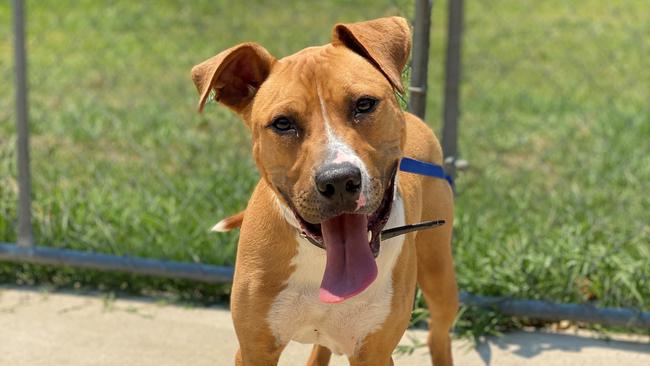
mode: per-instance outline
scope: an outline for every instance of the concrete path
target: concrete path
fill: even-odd
[[[103,365],[174,366],[231,365],[237,345],[229,313],[225,308],[197,308],[172,305],[145,299],[115,299],[104,295],[90,296],[0,287],[0,366],[47,365],[86,366]],[[509,333],[502,338],[490,338],[476,349],[465,341],[454,341],[453,351],[456,365],[546,365],[587,365],[650,366],[650,339],[642,336],[615,336],[613,340],[607,341],[595,338],[593,334],[522,332]],[[280,365],[303,365],[309,353],[310,346],[291,344],[282,355]],[[430,365],[427,352],[419,347],[411,356],[395,356],[396,365],[409,366]],[[401,344],[412,344],[411,337],[423,342],[426,336],[425,331],[408,331]],[[347,361],[341,357],[334,357],[331,365],[347,365]]]

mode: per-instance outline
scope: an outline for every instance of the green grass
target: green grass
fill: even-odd
[[[466,3],[460,147],[472,168],[459,177],[455,233],[455,259],[460,288],[474,293],[649,309],[650,294],[650,70],[646,65],[650,48],[650,6],[644,1],[512,1]],[[304,2],[266,1],[153,1],[100,3],[89,1],[29,1],[27,5],[30,100],[35,229],[37,242],[42,245],[215,264],[233,264],[237,234],[212,234],[207,230],[220,218],[243,208],[258,176],[250,156],[250,139],[242,123],[224,108],[210,104],[203,115],[196,114],[197,95],[188,74],[191,66],[238,42],[255,40],[280,57],[308,46],[326,43],[334,22],[359,20],[393,14],[411,16],[411,1]],[[164,291],[195,299],[217,300],[228,293],[227,287],[28,265],[0,264],[0,283],[41,283],[145,292]],[[10,26],[0,29],[0,241],[14,242],[16,183],[14,147],[13,82]],[[441,127],[446,2],[434,3],[428,118],[436,132]],[[492,320],[468,310],[459,325],[470,332],[484,332],[499,326]],[[0,24],[11,24],[9,2],[0,5]]]

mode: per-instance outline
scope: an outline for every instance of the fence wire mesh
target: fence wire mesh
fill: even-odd
[[[648,309],[650,254],[650,144],[650,72],[646,64],[650,50],[650,7],[646,1],[552,1],[472,1],[465,4],[461,93],[460,153],[472,167],[459,178],[454,251],[460,287],[473,293]],[[238,42],[255,40],[280,57],[307,46],[326,43],[333,23],[397,14],[413,18],[412,1],[307,2],[159,1],[97,3],[92,1],[27,1],[27,38],[34,193],[33,210],[36,243],[47,246],[212,264],[233,264],[236,234],[209,234],[208,229],[220,218],[243,208],[257,178],[247,130],[230,112],[211,104],[202,116],[195,114],[196,94],[188,70],[198,62]],[[15,242],[17,186],[16,182],[11,27],[2,26],[0,34],[0,241]],[[0,264],[0,282],[30,283],[48,281],[63,284],[114,283],[125,289],[151,288],[151,280],[23,265]],[[427,117],[436,132],[441,126],[447,2],[436,1],[433,10]],[[9,2],[0,3],[0,24],[11,24]],[[192,284],[165,284],[155,286],[192,292]]]
[[[461,287],[471,292],[499,294],[508,293],[513,297],[635,307],[647,309],[649,300],[650,200],[644,193],[650,188],[650,71],[647,66],[650,44],[650,3],[638,1],[599,2],[595,1],[525,1],[509,2],[467,1],[463,48],[463,76],[461,92],[460,150],[472,167],[459,181],[459,197],[457,202],[456,261]]]

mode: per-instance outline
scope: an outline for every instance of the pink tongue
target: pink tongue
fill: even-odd
[[[322,232],[327,255],[326,266],[320,289],[320,301],[327,303],[337,303],[356,295],[363,291],[374,281],[377,276],[378,269],[369,245],[367,230],[367,219],[366,215],[343,214],[321,223]]]

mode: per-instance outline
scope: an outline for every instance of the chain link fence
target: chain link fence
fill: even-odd
[[[626,306],[640,311],[648,309],[650,268],[648,257],[650,243],[650,201],[645,193],[650,187],[650,70],[645,66],[650,52],[650,3],[638,1],[618,1],[605,3],[594,1],[528,1],[508,2],[466,1],[461,90],[461,114],[459,149],[471,167],[458,180],[457,221],[455,241],[455,259],[461,287],[469,292],[497,296],[505,294],[515,298],[586,304],[590,306]]]
[[[460,288],[485,297],[464,294],[464,301],[513,313],[554,320],[566,318],[616,325],[634,324],[647,328],[650,227],[650,200],[645,192],[650,190],[649,70],[644,64],[650,53],[650,11],[646,2],[473,1],[456,8],[456,23],[450,22],[450,5],[463,5],[462,1],[433,2],[426,118],[445,141],[447,155],[468,160],[470,168],[459,175],[454,249]],[[196,96],[188,74],[192,65],[238,42],[255,40],[277,55],[287,55],[309,45],[326,43],[333,23],[397,14],[413,19],[418,5],[413,1],[309,2],[229,2],[119,1],[114,3],[27,1],[26,18],[33,188],[33,225],[35,242],[49,248],[101,253],[65,262],[74,252],[42,252],[46,263],[95,263],[92,268],[115,258],[119,261],[104,267],[151,275],[167,275],[159,260],[176,261],[185,278],[226,280],[234,260],[236,234],[209,234],[208,229],[220,218],[243,208],[258,176],[249,152],[250,140],[244,126],[228,112],[211,104],[202,116],[195,114]],[[18,185],[12,52],[10,27],[0,29],[0,242],[16,243]],[[0,281],[24,284],[47,282],[64,285],[111,283],[107,286],[137,291],[151,287],[152,279],[24,264],[0,264]],[[503,297],[582,304],[561,313],[554,308],[544,316],[531,310],[544,304],[535,301],[523,309]],[[443,133],[443,122],[461,118],[458,147],[451,146],[453,132]],[[596,307],[629,307],[611,324]],[[157,284],[158,288],[195,292],[193,283]],[[12,24],[10,3],[1,3],[0,24]],[[449,35],[457,34],[457,58],[448,49]],[[131,263],[118,258],[124,255],[151,259]],[[460,108],[446,106],[456,91]],[[456,65],[457,76],[446,77]]]

